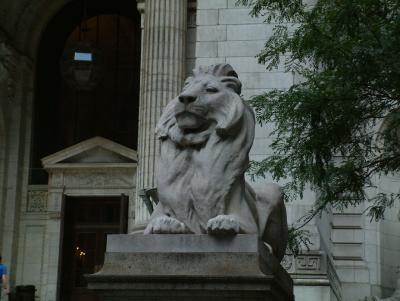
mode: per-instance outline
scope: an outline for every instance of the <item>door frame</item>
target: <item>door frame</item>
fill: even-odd
[[[41,278],[40,300],[60,300],[60,261],[62,257],[60,249],[62,241],[62,225],[66,197],[105,197],[110,196],[119,197],[124,194],[129,202],[128,209],[128,231],[134,227],[134,214],[136,199],[136,184],[137,152],[103,137],[93,137],[42,159],[43,166],[49,174],[49,179],[47,197],[47,215],[45,223],[45,235],[44,248],[45,252],[42,261],[42,275],[47,275]],[[95,156],[99,148],[103,151],[103,162],[93,162],[90,156]]]

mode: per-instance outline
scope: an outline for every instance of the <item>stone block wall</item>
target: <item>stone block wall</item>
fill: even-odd
[[[196,66],[213,64],[225,62],[231,64],[237,72],[242,83],[242,96],[246,100],[253,96],[275,88],[282,89],[288,88],[293,84],[295,79],[292,73],[284,72],[283,64],[274,70],[267,71],[265,66],[258,63],[256,56],[263,48],[267,39],[271,36],[273,25],[264,23],[263,18],[254,18],[249,15],[250,8],[242,6],[236,6],[236,0],[198,0],[197,7],[197,30],[195,54],[195,62]],[[257,123],[254,143],[250,155],[250,160],[261,160],[272,153],[269,147],[271,140],[269,135],[273,128],[272,124],[261,126]],[[288,218],[290,223],[295,222],[300,216],[308,211],[315,198],[314,192],[307,190],[303,199],[295,204],[288,204]],[[319,250],[319,237],[314,225],[310,225],[309,229],[314,233],[312,239],[315,243],[312,249]],[[261,186],[266,182],[272,182],[271,177],[267,175],[265,179],[257,179],[251,185]]]
[[[230,63],[237,72],[242,83],[242,94],[245,99],[263,92],[272,88],[288,88],[292,83],[292,76],[280,70],[267,72],[264,65],[258,64],[256,56],[264,46],[265,41],[271,33],[271,25],[263,23],[263,19],[250,17],[248,8],[235,5],[236,0],[221,0],[215,1],[199,0],[197,10],[196,64],[196,66],[203,65],[209,65],[223,62]],[[270,141],[268,135],[272,128],[269,126],[261,128],[257,125],[256,132],[256,136],[253,147],[251,151],[251,158],[256,160],[264,158],[266,154],[270,152],[267,147]]]

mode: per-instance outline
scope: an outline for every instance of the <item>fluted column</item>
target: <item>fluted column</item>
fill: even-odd
[[[139,125],[138,156],[137,193],[141,189],[155,187],[155,169],[159,151],[159,143],[154,134],[155,127],[163,109],[169,100],[173,99],[179,93],[184,79],[185,45],[187,22],[187,0],[146,0],[144,11],[144,24],[142,46],[142,50]],[[148,218],[147,208],[137,196],[135,207],[135,220],[134,231],[143,228]]]

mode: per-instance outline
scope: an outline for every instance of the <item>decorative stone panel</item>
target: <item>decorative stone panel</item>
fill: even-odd
[[[282,267],[291,275],[293,279],[303,281],[301,280],[306,280],[306,282],[310,280],[317,280],[317,281],[321,279],[326,281],[328,286],[328,282],[331,288],[337,299],[337,300],[342,301],[341,288],[341,283],[331,260],[325,253],[321,252],[309,252],[311,253],[301,254],[295,257],[289,254],[285,255],[285,256],[281,262]]]
[[[294,257],[291,255],[285,255],[281,262],[282,267],[289,273],[292,273],[294,270]]]
[[[295,256],[288,254],[282,259],[281,265],[291,274],[316,274],[320,275],[322,274],[326,274],[326,258],[325,254],[319,253],[308,253],[306,254],[301,254],[295,257]]]
[[[46,212],[47,210],[47,206],[48,192],[45,190],[30,190],[28,193],[28,197],[27,212]]]
[[[321,259],[320,256],[298,256],[296,259],[296,269],[299,271],[305,270],[308,271],[319,271],[320,269],[320,263]]]
[[[64,174],[64,185],[68,187],[121,187],[132,186],[134,175],[132,170],[118,170],[118,172],[111,170],[103,169],[105,170],[97,169],[87,169],[83,170],[79,170],[67,171]]]

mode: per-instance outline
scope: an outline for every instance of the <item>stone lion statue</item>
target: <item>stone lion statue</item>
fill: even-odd
[[[255,192],[245,180],[244,175],[249,163],[249,152],[254,139],[255,123],[254,113],[240,97],[241,84],[235,71],[227,63],[194,69],[194,75],[188,78],[180,95],[168,103],[157,125],[156,133],[161,141],[161,151],[158,163],[157,184],[159,201],[143,234],[186,233],[221,235],[230,235],[244,233],[258,234],[279,260],[283,259],[287,242],[287,227],[286,214],[282,191],[277,184],[268,184],[260,191]]]

